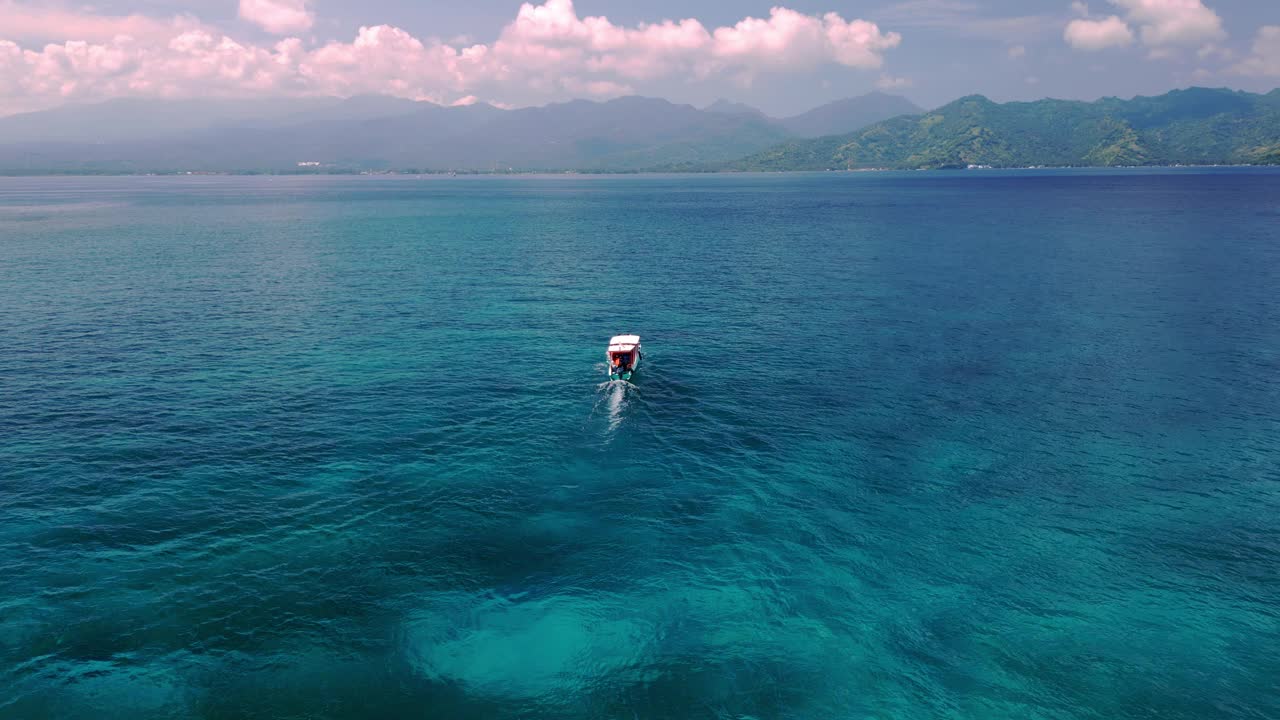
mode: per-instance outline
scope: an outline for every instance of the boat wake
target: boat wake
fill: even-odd
[[[597,398],[591,413],[591,419],[601,414],[608,420],[607,433],[612,434],[620,428],[625,418],[630,395],[637,387],[630,382],[623,380],[607,380],[596,385],[597,393]]]

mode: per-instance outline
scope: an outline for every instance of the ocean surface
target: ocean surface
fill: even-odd
[[[0,719],[205,718],[549,718],[1272,720],[1280,716],[1280,172],[1262,169],[597,177],[0,178]],[[633,384],[605,383],[604,344],[623,331],[643,335],[645,356]]]

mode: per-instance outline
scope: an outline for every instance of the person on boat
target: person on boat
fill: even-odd
[[[612,366],[614,372],[621,372],[622,368],[621,363],[621,354],[614,354],[612,357]]]

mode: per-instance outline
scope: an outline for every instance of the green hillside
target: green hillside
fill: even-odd
[[[1059,100],[998,104],[980,96],[966,97],[926,114],[895,118],[849,134],[789,142],[758,153],[719,169],[772,171],[874,168],[929,169],[986,165],[996,167],[1058,166],[1111,166],[1189,164],[1280,164],[1280,90],[1264,96],[1222,89],[1191,88],[1156,97],[1123,100],[1110,98],[1091,103]]]

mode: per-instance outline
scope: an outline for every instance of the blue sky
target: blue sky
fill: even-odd
[[[1207,85],[1266,91],[1280,85],[1280,2],[1252,0],[904,0],[893,2],[836,0],[700,1],[539,0],[526,5],[508,0],[453,2],[298,0],[103,0],[91,6],[54,0],[0,0],[0,114],[125,96],[170,97],[391,94],[449,104],[481,101],[514,107],[569,99],[644,94],[703,105],[721,97],[752,104],[774,114],[796,113],[831,100],[883,88],[931,107],[973,92],[1003,101],[1056,97],[1084,99],[1161,93],[1176,87]]]

